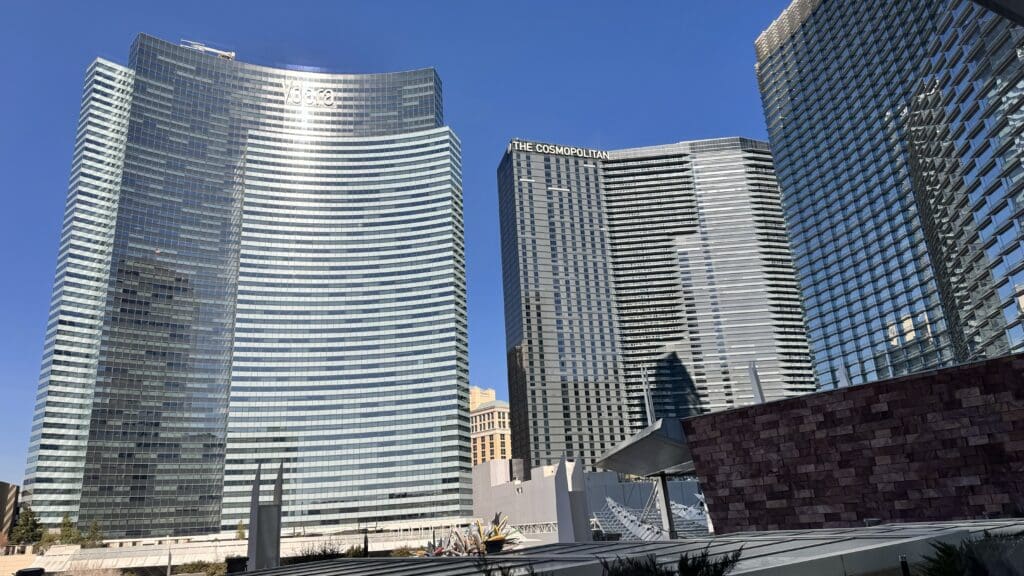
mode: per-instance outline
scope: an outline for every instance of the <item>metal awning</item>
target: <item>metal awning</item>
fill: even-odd
[[[595,466],[608,470],[640,476],[650,476],[663,473],[670,475],[686,474],[695,471],[680,419],[659,419],[654,423],[604,454],[597,462]]]

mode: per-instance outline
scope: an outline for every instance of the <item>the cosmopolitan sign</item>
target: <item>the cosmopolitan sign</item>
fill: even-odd
[[[332,89],[327,89],[311,87],[300,81],[285,81],[283,84],[285,103],[295,105],[332,108],[335,107],[335,97]]]
[[[579,158],[609,159],[609,153],[605,151],[540,143],[529,142],[514,140],[509,143],[508,150],[513,151],[533,152],[537,153],[581,157]]]

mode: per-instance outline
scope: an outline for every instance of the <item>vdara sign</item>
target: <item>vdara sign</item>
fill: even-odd
[[[581,157],[579,158],[609,159],[609,153],[605,151],[540,143],[528,142],[513,140],[508,144],[508,151],[518,151]]]
[[[335,97],[332,89],[320,89],[307,86],[304,82],[298,81],[285,81],[283,84],[285,103],[293,105],[333,108],[335,107]]]

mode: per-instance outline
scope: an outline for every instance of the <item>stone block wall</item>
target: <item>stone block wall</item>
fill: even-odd
[[[1024,516],[1024,355],[1018,355],[685,419],[683,425],[716,532],[858,526],[873,518],[885,523]]]

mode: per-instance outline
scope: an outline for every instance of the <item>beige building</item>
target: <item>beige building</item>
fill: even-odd
[[[474,386],[470,386],[470,410],[471,412],[475,410],[482,404],[489,402],[494,402],[496,399],[496,393],[494,389],[484,389]]]
[[[509,405],[505,402],[496,400],[494,389],[482,389],[475,387],[470,388],[470,407],[472,450],[472,461],[473,465],[496,459],[506,460],[511,458],[511,432],[509,418]]]

